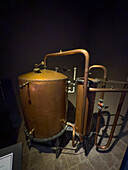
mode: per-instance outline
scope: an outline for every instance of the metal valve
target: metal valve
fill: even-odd
[[[99,99],[98,105],[98,109],[102,110],[103,108],[106,109],[110,106],[105,106],[103,102],[103,99]]]
[[[33,71],[36,73],[41,73],[40,68],[40,66],[44,66],[44,61],[40,61],[42,62],[39,64],[35,64],[34,67]]]
[[[33,71],[36,73],[41,73],[40,68],[36,67],[38,68],[34,68]]]

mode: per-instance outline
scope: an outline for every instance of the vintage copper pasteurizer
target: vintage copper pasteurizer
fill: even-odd
[[[70,81],[67,81],[68,77],[62,74],[55,71],[47,70],[46,62],[48,57],[58,56],[62,56],[82,53],[85,58],[85,65],[84,76],[83,89],[81,99],[82,97],[81,106],[81,111],[79,127],[79,134],[81,137],[81,142],[84,135],[84,128],[87,124],[87,119],[85,115],[86,105],[85,106],[86,101],[88,78],[89,55],[87,51],[82,49],[78,49],[74,50],[71,50],[63,52],[47,54],[44,58],[44,62],[42,62],[44,66],[44,70],[41,70],[37,67],[34,71],[20,76],[17,78],[19,79],[20,93],[22,109],[28,136],[32,136],[33,140],[38,142],[49,141],[54,139],[60,136],[65,130],[68,126],[72,126],[72,131],[73,135],[72,140],[72,144],[74,147],[75,135],[75,131],[77,131],[75,126],[76,125],[66,121],[67,114],[66,110],[67,106],[67,92],[75,92],[68,89],[67,83]],[[75,77],[74,79],[74,83],[70,83],[73,85],[73,89],[75,89]],[[76,75],[73,76],[76,77]]]
[[[64,121],[65,123],[66,121],[66,109],[67,95],[66,84],[67,76],[64,75],[60,73],[54,71],[43,69],[45,70],[41,70],[38,68],[32,72],[22,75],[18,77],[19,81],[21,102],[26,128],[29,133],[33,135],[34,138],[45,138],[46,140],[50,140],[52,136],[52,138],[59,136],[63,131],[65,127]]]
[[[96,125],[95,142],[96,147],[100,149],[105,149],[109,147],[115,130],[118,119],[123,103],[125,96],[128,91],[128,83],[124,81],[124,89],[117,89],[105,88],[107,81],[107,71],[105,67],[101,65],[94,65],[89,68],[89,54],[86,50],[82,49],[77,49],[56,53],[47,54],[44,58],[44,62],[41,63],[44,65],[44,69],[40,70],[37,65],[33,72],[22,75],[18,77],[19,81],[21,102],[23,113],[24,118],[28,136],[32,136],[32,140],[39,142],[43,142],[50,141],[57,138],[62,135],[62,133],[66,130],[67,126],[72,126],[72,145],[74,146],[75,141],[75,137],[76,133],[79,136],[80,142],[83,142],[84,136],[89,136],[91,131],[93,112],[94,103],[95,97],[96,92],[101,92],[99,101],[98,106],[98,116]],[[62,74],[55,71],[47,70],[46,62],[48,57],[61,56],[76,54],[80,54],[80,53],[84,55],[85,59],[84,76],[83,78],[76,78],[76,70],[74,76],[73,83],[67,81],[68,77]],[[116,114],[107,144],[104,146],[99,146],[97,140],[98,136],[101,113],[103,108],[105,108],[103,101],[104,96],[104,92],[122,92]],[[77,99],[76,103],[75,124],[66,121],[67,113],[67,92],[74,93],[75,91],[76,81],[77,83]],[[102,82],[102,88],[97,88],[98,81],[90,78],[88,78],[89,71],[94,68],[98,68],[102,69],[104,73],[104,77]],[[73,90],[69,89],[71,85]]]

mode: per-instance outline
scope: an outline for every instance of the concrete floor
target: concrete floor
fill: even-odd
[[[90,170],[96,170],[100,169],[109,170],[119,170],[127,146],[126,142],[121,139],[119,139],[115,146],[109,152],[105,153],[100,152],[96,151],[96,147],[94,145],[87,156],[85,156],[85,151],[82,147],[78,152],[75,152],[75,148],[72,147],[71,141],[69,142],[65,148],[69,148],[67,149],[63,149],[61,154],[60,154],[59,158],[56,159],[56,154],[54,153],[47,153],[41,152],[40,154],[39,150],[34,147],[31,147],[31,149],[28,149],[28,147],[24,133],[23,123],[22,122],[20,129],[17,142],[22,142],[23,146],[22,153],[22,169],[25,170],[48,170],[46,169],[53,170],[65,170],[70,169],[77,170],[81,170],[85,169]],[[128,122],[125,128],[125,131],[128,130]],[[127,136],[127,142],[128,140],[128,134]],[[126,140],[126,135],[125,138]]]
[[[22,155],[22,169],[25,170],[48,170],[46,169],[52,170],[56,169],[61,170],[68,170],[66,169],[73,170],[81,170],[85,169],[90,170],[119,170],[127,147],[128,142],[128,113],[126,114],[127,104],[124,109],[123,114],[124,118],[120,117],[118,123],[119,125],[113,139],[112,144],[112,145],[108,151],[109,152],[101,152],[97,151],[95,146],[92,144],[91,148],[88,153],[89,154],[85,154],[85,149],[81,148],[76,152],[75,148],[72,147],[71,140],[69,142],[62,151],[62,152],[59,157],[59,158],[56,159],[56,154],[54,153],[46,153],[42,151],[38,152],[40,151],[34,147],[33,147],[29,150],[27,145],[26,140],[24,133],[24,122],[22,122],[18,135],[17,143],[18,142],[22,142],[23,146]],[[71,96],[70,94],[69,99],[72,103],[75,103],[75,98],[72,94]],[[104,139],[101,144],[105,144],[108,138],[104,138]],[[111,97],[108,101],[115,101],[115,97]],[[108,135],[109,134],[111,127],[110,125],[107,130]],[[102,133],[104,127],[102,127],[100,132]],[[96,112],[96,105],[94,109]],[[113,108],[114,106],[114,102],[113,103]],[[94,103],[97,103],[97,99],[96,102]],[[105,116],[104,119],[106,119]],[[117,100],[117,95],[116,98]],[[118,136],[115,135],[120,135]]]

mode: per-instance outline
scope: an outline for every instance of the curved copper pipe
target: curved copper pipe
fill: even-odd
[[[108,141],[106,145],[101,146],[97,144],[97,137],[98,133],[96,131],[95,144],[97,148],[103,150],[101,149],[106,149],[110,146],[114,132],[116,127],[120,112],[125,98],[126,92],[122,92],[118,106],[115,117],[113,123],[112,127]],[[128,88],[128,85],[125,84],[124,86],[124,90],[126,88]]]
[[[101,68],[104,72],[103,80],[105,81],[103,83],[102,86],[103,89],[106,84],[106,82],[105,82],[107,79],[107,70],[105,66],[101,65],[93,65],[89,67],[89,71],[94,68]],[[99,97],[102,97],[103,93],[102,95]]]
[[[106,145],[101,145],[103,146],[98,145],[97,141],[98,135],[99,126],[100,122],[101,115],[101,111],[99,108],[97,121],[96,128],[95,143],[95,144],[97,148],[103,150],[101,149],[106,149],[110,146],[112,139],[117,123],[118,119],[123,103],[123,102],[125,98],[126,92],[128,92],[128,89],[126,91],[126,87],[127,89],[128,87],[127,83],[125,84],[124,85],[124,89],[102,89],[105,88],[106,84],[106,82],[105,82],[107,79],[107,73],[105,67],[100,65],[100,69],[101,67],[104,71],[104,81],[102,85],[102,88],[97,89],[95,88],[89,88],[89,91],[100,92],[101,92],[100,98],[103,99],[104,95],[104,92],[122,92],[118,106],[115,117],[113,123],[112,128],[110,134],[110,136],[108,140]],[[93,68],[99,68],[99,65],[95,65],[93,66],[92,66],[88,69],[91,70]]]
[[[72,145],[74,148],[75,142],[75,125],[69,122],[65,123],[73,128],[72,137]]]
[[[107,70],[105,66],[101,65],[93,65],[89,67],[89,71],[94,68],[99,68],[103,69],[104,73],[104,82],[107,78]]]
[[[84,78],[84,85],[83,89],[84,87],[83,94],[83,101],[82,108],[82,112],[81,123],[82,121],[81,126],[81,132],[80,136],[82,136],[80,139],[82,142],[83,140],[83,133],[84,123],[87,124],[87,115],[85,115],[85,106],[86,108],[85,102],[86,104],[87,89],[88,76],[88,72],[89,68],[88,69],[89,65],[89,54],[86,50],[82,49],[74,49],[76,50],[71,50],[62,52],[56,53],[47,54],[44,58],[44,68],[46,68],[46,62],[48,57],[58,56],[62,56],[76,54],[82,53],[85,57],[85,63]]]

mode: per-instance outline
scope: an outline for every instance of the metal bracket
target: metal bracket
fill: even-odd
[[[20,89],[23,89],[25,86],[29,84],[29,82],[27,82],[19,86]]]

